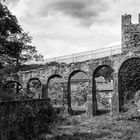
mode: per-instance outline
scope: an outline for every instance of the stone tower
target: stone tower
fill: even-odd
[[[140,50],[140,13],[139,16],[139,23],[135,24],[132,24],[131,17],[131,15],[124,14],[126,15],[122,15],[122,51],[125,53],[129,52],[127,51],[138,52],[136,51]]]

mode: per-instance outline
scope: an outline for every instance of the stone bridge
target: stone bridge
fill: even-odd
[[[122,42],[121,46],[118,46],[105,49],[101,51],[97,50],[98,51],[92,51],[84,53],[71,55],[69,56],[59,57],[51,59],[44,61],[49,64],[42,68],[30,71],[19,72],[18,75],[19,78],[17,78],[24,88],[26,88],[28,83],[32,78],[36,78],[42,83],[42,87],[43,97],[47,97],[48,84],[51,79],[56,77],[63,78],[64,82],[67,84],[68,108],[69,113],[72,113],[71,102],[71,91],[70,80],[72,76],[79,72],[85,73],[89,78],[89,82],[92,86],[92,97],[93,115],[97,115],[97,107],[96,90],[95,75],[100,69],[104,67],[110,67],[113,71],[112,76],[113,74],[114,91],[112,97],[112,113],[115,115],[121,111],[125,101],[124,96],[127,94],[135,94],[140,88],[140,32],[140,23],[136,24],[131,24],[131,15],[122,15]],[[52,63],[48,63],[52,61]]]

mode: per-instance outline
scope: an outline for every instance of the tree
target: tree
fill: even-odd
[[[43,56],[39,54],[38,56],[36,48],[37,47],[29,45],[30,42],[31,44],[32,37],[28,35],[30,34],[28,33],[23,32],[19,34],[12,34],[12,35],[8,37],[8,40],[14,43],[15,43],[15,47],[17,44],[17,49],[18,47],[17,52],[16,50],[13,54],[13,58],[15,58],[15,62],[17,66],[29,61],[41,61],[43,60]]]
[[[31,60],[39,61],[43,60],[43,56],[42,55],[38,55],[37,52],[36,48],[33,46],[29,45],[29,42],[30,44],[32,39],[29,35],[29,33],[25,33],[18,23],[18,22],[15,16],[13,16],[6,6],[2,5],[1,1],[0,3],[0,59],[2,63],[7,64],[12,64],[16,65],[17,68],[19,68],[19,65]]]
[[[6,62],[4,61],[8,58],[11,58],[13,56],[13,52],[16,52],[18,50],[17,45],[14,44],[16,43],[7,40],[8,37],[13,34],[17,33],[21,33],[22,30],[15,16],[10,12],[6,6],[2,5],[1,1],[0,4],[0,57],[1,61]]]
[[[103,67],[100,69],[99,70],[96,75],[96,77],[102,76],[106,79],[104,80],[109,80],[109,82],[112,78],[112,74],[113,70],[109,67]]]

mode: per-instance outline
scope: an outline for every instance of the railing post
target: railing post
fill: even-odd
[[[114,49],[112,49],[112,55],[114,55]]]
[[[74,64],[74,53],[72,56],[72,61]]]
[[[93,59],[93,51],[91,51],[91,59]]]
[[[113,51],[111,46],[111,55],[110,53],[111,57],[113,55]]]
[[[91,59],[95,59],[95,54],[97,53],[93,53],[93,58]]]

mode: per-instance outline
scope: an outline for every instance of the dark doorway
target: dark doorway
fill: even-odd
[[[119,100],[119,111],[123,111],[124,109],[123,107],[127,104],[131,102],[131,100],[133,100],[135,96],[135,94],[139,89],[140,91],[140,58],[130,58],[123,62],[119,70],[118,75],[118,84]]]

